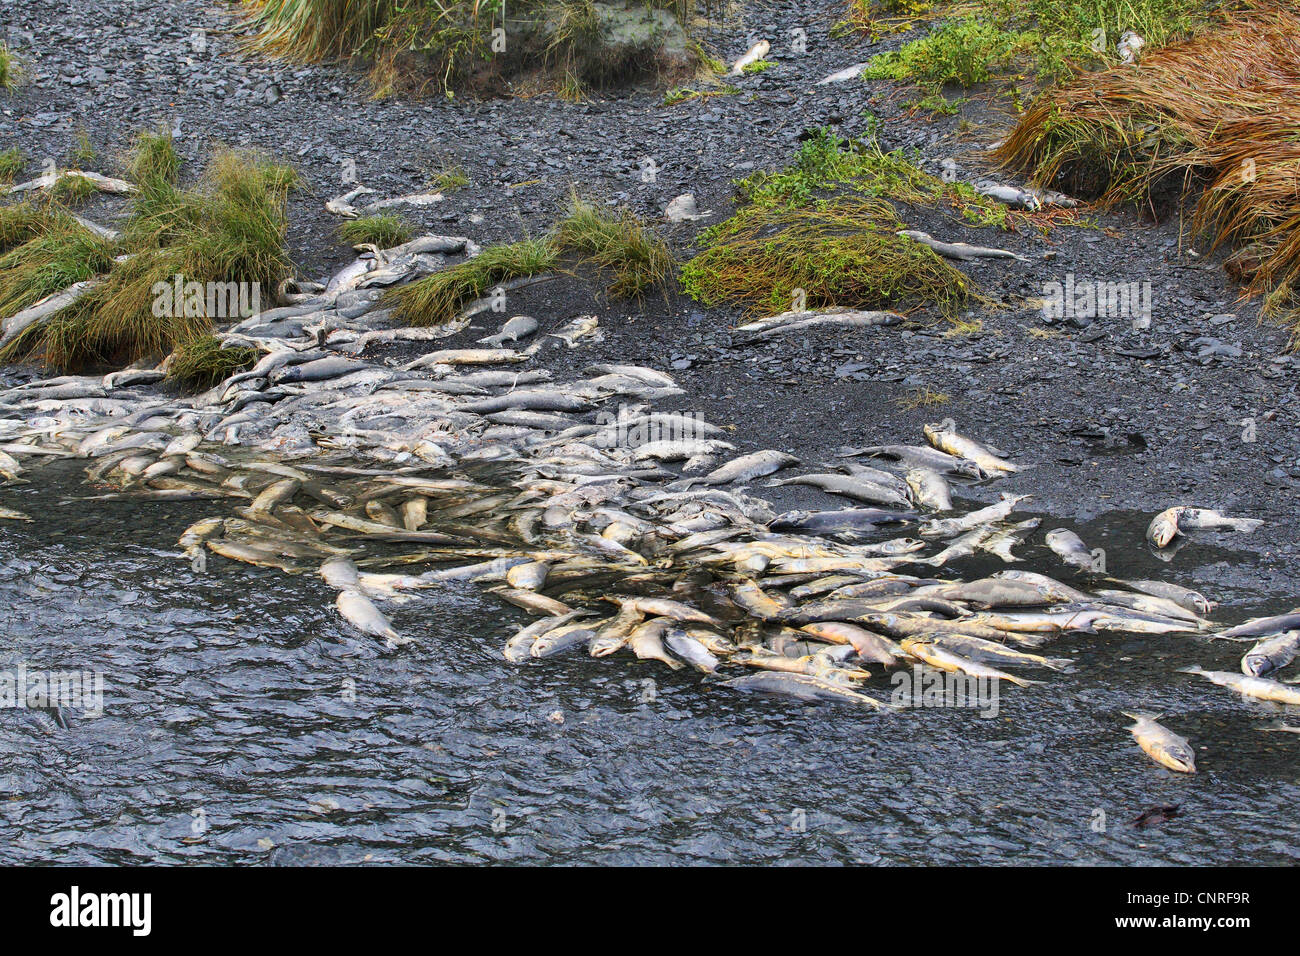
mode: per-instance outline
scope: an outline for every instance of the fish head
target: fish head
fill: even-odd
[[[1157,547],[1162,548],[1166,547],[1178,535],[1178,519],[1184,509],[1178,508],[1172,508],[1160,513],[1154,518],[1147,530],[1147,539]]]

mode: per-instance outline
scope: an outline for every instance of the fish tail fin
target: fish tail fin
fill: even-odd
[[[1009,676],[1008,679],[1020,687],[1028,687],[1042,685],[1046,684],[1046,681],[1023,678],[1016,676]]]
[[[1134,712],[1126,711],[1120,711],[1122,715],[1136,721],[1147,720],[1155,721],[1161,718],[1164,714],[1156,714],[1139,711]]]
[[[1060,658],[1044,658],[1044,666],[1057,671],[1065,671],[1070,669],[1074,663],[1074,659]]]
[[[1198,665],[1191,665],[1186,667],[1178,668],[1176,672],[1199,675],[1206,673],[1204,669]]]

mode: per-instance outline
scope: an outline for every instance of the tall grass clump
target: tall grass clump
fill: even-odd
[[[0,152],[0,184],[9,183],[24,167],[26,163],[26,158],[21,148],[16,145]]]
[[[241,346],[226,346],[214,335],[199,335],[178,345],[172,355],[168,366],[167,381],[185,392],[200,392],[215,386],[233,374],[251,368],[255,363],[259,354],[256,348]]]
[[[639,297],[654,286],[666,286],[675,262],[664,240],[627,210],[603,210],[574,194],[569,209],[546,236],[487,248],[474,258],[388,292],[386,298],[403,320],[412,325],[437,325],[452,321],[466,304],[487,294],[496,284],[549,272],[568,262],[589,264],[608,279],[605,293],[614,298]]]
[[[410,241],[414,234],[412,225],[399,215],[390,213],[372,215],[346,221],[338,226],[337,233],[344,242],[354,246],[365,243],[373,244],[382,248],[388,248]]]
[[[612,297],[623,298],[638,296],[651,287],[664,284],[673,267],[673,258],[665,242],[629,211],[613,212],[600,209],[574,195],[568,215],[558,223],[554,233],[554,242],[563,250],[576,253],[612,276],[606,292]]]
[[[515,243],[485,248],[474,258],[388,292],[385,298],[407,324],[419,326],[437,325],[452,321],[465,304],[484,295],[496,284],[518,278],[536,275],[551,270],[558,261],[558,252],[549,238],[521,240]]]
[[[139,138],[127,166],[139,185],[119,242],[113,245],[88,233],[68,215],[54,212],[43,226],[32,211],[0,216],[0,234],[8,217],[15,240],[25,231],[35,232],[0,258],[0,318],[7,317],[42,296],[94,276],[101,280],[75,303],[32,327],[0,351],[0,361],[39,360],[52,367],[71,371],[86,366],[124,364],[150,356],[162,356],[210,331],[213,317],[157,308],[159,283],[169,287],[178,275],[185,282],[255,283],[262,288],[273,288],[291,269],[284,247],[287,193],[297,180],[292,170],[250,152],[218,149],[197,183],[186,190],[176,185],[179,164],[168,138],[151,134]]]
[[[858,196],[842,196],[794,206],[785,204],[749,205],[725,222],[704,232],[699,241],[704,250],[682,267],[681,280],[685,292],[708,306],[731,302],[746,304],[753,313],[775,314],[795,308],[797,289],[808,308],[843,306],[870,308],[894,307],[899,303],[934,303],[944,315],[955,315],[971,293],[966,277],[929,249],[896,234],[904,227],[887,201]]]
[[[664,65],[656,42],[605,41],[600,13],[590,0],[356,0],[247,0],[245,9],[255,32],[250,44],[255,51],[306,63],[336,58],[368,63],[371,83],[378,95],[432,87],[449,95],[465,86],[501,86],[503,81],[545,75],[548,87],[580,97],[585,89],[653,75]],[[647,11],[667,11],[684,27],[691,25],[695,5],[681,0],[641,0]],[[498,30],[506,29],[508,38],[504,51],[493,44]],[[690,49],[677,55],[692,63]]]
[[[1191,228],[1208,235],[1214,248],[1228,243],[1250,247],[1238,263],[1249,295],[1263,295],[1266,313],[1294,305],[1300,282],[1300,104],[1294,93],[1300,78],[1300,14],[1281,7],[1247,11],[1229,18],[1221,28],[1146,56],[1137,68],[1121,66],[1087,75],[1060,88],[1047,91],[1030,106],[993,155],[1006,167],[1031,174],[1036,182],[1097,197],[1102,206],[1135,202],[1158,214],[1173,200],[1199,190]]]
[[[12,52],[4,41],[0,41],[0,91],[11,92],[16,88],[22,75],[22,68],[16,55]]]

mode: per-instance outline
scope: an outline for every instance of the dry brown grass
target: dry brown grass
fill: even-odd
[[[1235,257],[1236,275],[1246,283],[1245,296],[1263,295],[1266,315],[1294,305],[1300,288],[1300,59],[1300,14],[1281,6],[1256,9],[1226,18],[1222,27],[1146,56],[1139,67],[1119,66],[1089,75],[1040,96],[993,155],[1006,167],[1031,172],[1036,182],[1096,195],[1104,206],[1137,201],[1157,212],[1164,199],[1201,189],[1191,222],[1194,230],[1209,236],[1214,249],[1225,244],[1249,246],[1249,254]]]

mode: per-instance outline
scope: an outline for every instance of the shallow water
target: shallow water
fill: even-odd
[[[1243,646],[1182,636],[1070,635],[1043,652],[1078,661],[1073,673],[1036,672],[1046,685],[1003,690],[995,719],[954,707],[882,714],[747,695],[622,655],[596,661],[580,653],[514,668],[499,657],[502,643],[528,616],[467,585],[393,611],[394,624],[420,645],[392,653],[349,631],[333,610],[333,592],[311,574],[295,577],[215,558],[201,574],[177,557],[174,540],[190,522],[224,507],[210,503],[58,502],[88,493],[75,468],[60,465],[30,486],[3,490],[0,503],[33,514],[34,524],[0,523],[0,669],[101,671],[105,711],[98,719],[71,712],[66,730],[38,711],[0,710],[1,862],[463,862],[1296,863],[1300,858],[1300,737],[1260,732],[1280,712],[1174,670],[1189,663],[1234,671]],[[1077,529],[1090,546],[1106,547],[1110,573],[1196,585],[1225,603],[1225,622],[1291,607],[1286,595],[1269,594],[1255,554],[1196,541],[1165,564],[1139,544],[1145,516],[1115,512]],[[1181,776],[1157,767],[1136,748],[1119,710],[1165,711],[1168,724],[1196,745],[1200,773]],[[1180,803],[1180,817],[1144,830],[1130,824],[1144,808]],[[1025,567],[1065,576],[1051,554],[1029,547]],[[966,576],[995,568],[977,560],[957,565]],[[889,696],[890,677],[876,676],[868,692]]]

